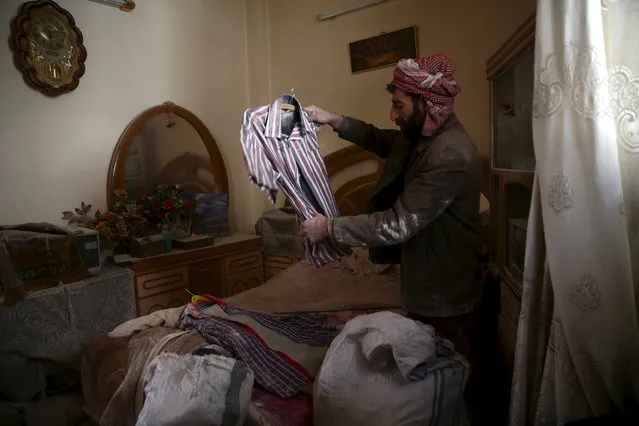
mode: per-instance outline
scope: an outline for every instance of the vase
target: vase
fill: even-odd
[[[169,231],[173,239],[178,239],[186,237],[191,235],[191,221],[190,219],[178,217],[178,218],[173,219],[166,221],[165,225],[167,225]]]

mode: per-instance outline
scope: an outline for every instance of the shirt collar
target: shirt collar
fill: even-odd
[[[281,139],[281,107],[283,102],[282,97],[278,97],[270,106],[266,124],[265,136]],[[307,118],[307,114],[302,109],[301,105],[297,99],[293,98],[291,102],[300,112],[301,122],[299,123],[302,136],[305,136],[306,132],[312,128]]]

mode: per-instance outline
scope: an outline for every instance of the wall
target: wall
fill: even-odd
[[[7,44],[10,20],[14,17],[22,0],[2,0],[0,6],[0,97],[0,224],[21,223],[27,221],[58,221],[62,211],[78,206],[82,200],[102,209],[106,201],[106,175],[113,148],[127,124],[140,112],[152,106],[169,100],[192,111],[205,123],[219,144],[229,175],[231,191],[231,211],[234,229],[248,231],[253,228],[254,216],[245,206],[254,196],[254,188],[249,185],[239,147],[239,130],[242,115],[248,100],[246,55],[245,2],[234,0],[136,0],[136,9],[131,13],[84,0],[58,0],[59,4],[70,12],[83,33],[88,54],[85,73],[76,91],[56,98],[49,98],[28,87],[13,64],[12,55]]]
[[[443,52],[457,64],[456,80],[463,88],[457,99],[457,113],[484,156],[488,156],[490,132],[489,115],[489,93],[484,63],[534,10],[536,0],[452,0],[442,1],[420,0],[396,0],[339,17],[335,19],[321,22],[316,19],[316,14],[352,2],[352,0],[315,0],[311,2],[293,2],[286,0],[271,0],[269,4],[271,56],[270,65],[272,95],[277,96],[293,87],[303,104],[315,104],[329,110],[363,119],[379,126],[392,127],[389,117],[390,99],[384,88],[392,78],[393,66],[351,75],[347,43],[413,25],[417,26],[418,50],[421,57]],[[346,145],[330,128],[324,127],[320,136],[323,153],[329,153]]]
[[[28,221],[58,221],[61,211],[76,207],[82,200],[102,209],[105,205],[107,168],[114,146],[128,122],[146,108],[170,100],[192,111],[205,123],[217,141],[226,164],[231,191],[231,227],[249,233],[264,208],[271,208],[264,194],[249,183],[239,144],[239,130],[243,111],[250,106],[266,104],[293,87],[304,105],[313,103],[344,114],[353,115],[381,126],[393,125],[388,120],[389,99],[383,87],[392,77],[392,67],[353,75],[349,72],[348,42],[417,24],[420,54],[446,53],[458,64],[457,79],[463,89],[458,98],[458,113],[484,155],[489,151],[488,86],[485,77],[485,61],[534,9],[535,0],[449,0],[445,3],[423,0],[397,0],[322,23],[316,20],[315,14],[353,0],[320,0],[297,2],[286,0],[136,0],[137,7],[131,14],[85,0],[59,0],[59,4],[71,12],[83,33],[88,52],[87,71],[75,92],[51,99],[27,87],[12,62],[12,55],[6,43],[0,45],[0,225]],[[23,0],[0,1],[0,38],[8,40],[9,23]],[[321,133],[322,151],[328,153],[347,145],[326,127]]]

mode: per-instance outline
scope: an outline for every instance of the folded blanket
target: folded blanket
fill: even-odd
[[[177,328],[181,315],[184,310],[184,306],[172,308],[155,311],[150,314],[132,319],[121,324],[109,333],[108,336],[112,338],[123,337],[129,336],[136,332],[155,327]]]

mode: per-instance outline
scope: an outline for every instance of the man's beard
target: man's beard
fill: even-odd
[[[400,127],[401,130],[409,139],[418,138],[421,136],[421,131],[423,127],[424,123],[426,117],[425,112],[419,109],[415,109],[411,115],[407,120],[398,119],[394,122]]]

